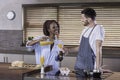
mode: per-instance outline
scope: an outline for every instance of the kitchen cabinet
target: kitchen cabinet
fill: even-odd
[[[32,55],[24,54],[24,62],[28,64],[36,64],[35,55]]]
[[[4,53],[0,53],[0,62],[5,62],[5,54]]]
[[[23,54],[6,54],[7,59],[8,57],[7,62],[10,63],[14,61],[23,61]]]
[[[9,63],[13,62],[14,61],[23,61],[28,64],[36,64],[35,55],[25,54],[18,54],[6,53],[8,54],[4,53],[0,53],[0,62]]]
[[[10,63],[14,61],[20,60],[21,62],[23,59],[23,54],[12,54],[0,53],[0,62],[9,63]]]

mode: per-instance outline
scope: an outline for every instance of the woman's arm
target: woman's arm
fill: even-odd
[[[40,42],[40,39],[36,40],[33,40],[27,43],[27,46],[31,46],[37,43],[38,42]]]
[[[27,45],[27,46],[31,46],[41,41],[44,41],[48,39],[48,36],[44,36],[38,39],[34,39],[36,40],[32,39],[34,40],[28,42]]]

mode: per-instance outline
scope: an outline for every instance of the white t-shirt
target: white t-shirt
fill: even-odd
[[[96,55],[96,40],[101,40],[104,41],[104,29],[102,25],[99,25],[98,24],[95,27],[90,36],[90,34],[89,43],[90,43],[90,45],[95,55]],[[81,41],[82,34],[84,37],[88,37],[92,29],[93,29],[93,27],[85,27],[84,30],[82,32],[81,36],[80,36],[80,41],[79,42]],[[88,30],[87,29],[88,29]],[[86,30],[87,30],[87,31]],[[85,31],[86,31],[86,32]],[[85,32],[85,33],[84,33]],[[83,34],[84,34],[84,35]]]

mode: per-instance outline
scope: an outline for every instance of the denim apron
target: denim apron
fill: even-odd
[[[95,25],[91,31],[87,38],[83,36],[88,30],[89,28],[84,32],[82,36],[81,41],[79,48],[79,50],[76,61],[75,66],[75,68],[74,66],[77,75],[80,76],[85,76],[84,71],[93,71],[94,67],[95,60],[95,56],[93,51],[89,43],[89,40],[90,36],[96,25]]]

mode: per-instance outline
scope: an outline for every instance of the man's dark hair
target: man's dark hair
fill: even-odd
[[[86,8],[80,12],[82,13],[80,14],[84,14],[87,18],[89,18],[87,17],[92,18],[92,20],[95,20],[96,14],[95,10],[91,8]]]
[[[57,24],[58,28],[58,33],[60,33],[60,27],[57,21],[53,20],[46,20],[43,25],[43,31],[44,35],[49,36],[50,34],[48,30],[49,28],[50,30],[50,24],[54,22],[55,23]]]

